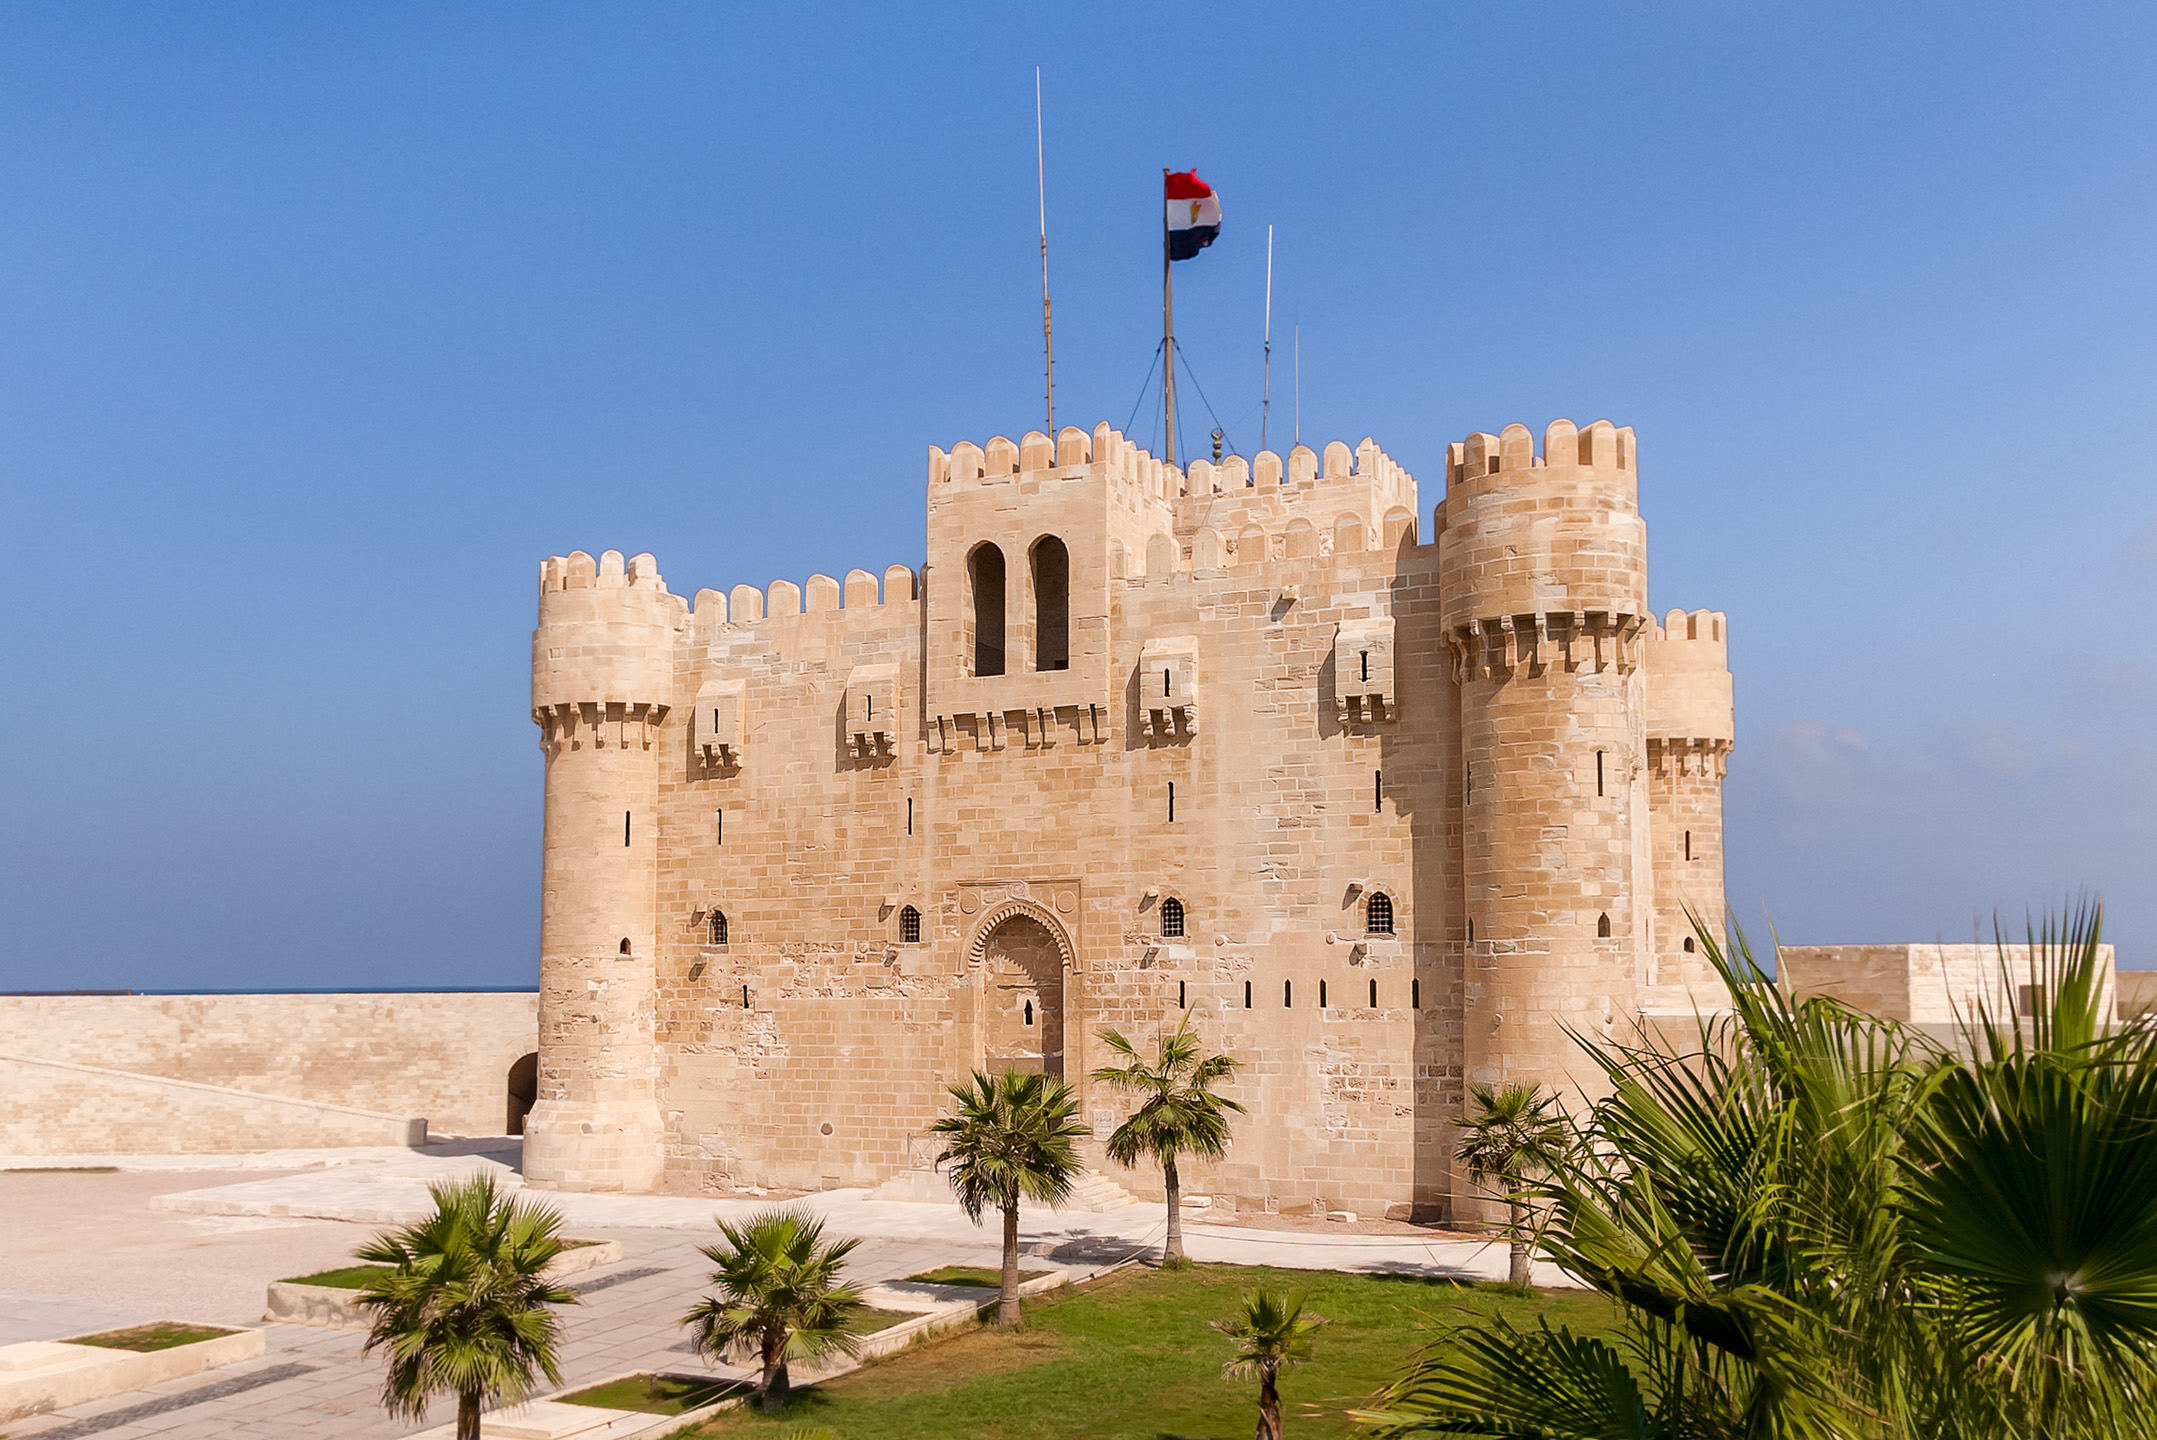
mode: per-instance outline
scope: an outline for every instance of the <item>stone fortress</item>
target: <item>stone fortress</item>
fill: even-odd
[[[1725,616],[1710,610],[1651,615],[1633,432],[1557,421],[1537,440],[1519,424],[1450,446],[1442,502],[1422,512],[1414,478],[1371,441],[1173,467],[1106,426],[928,451],[926,565],[676,596],[649,554],[553,557],[542,564],[531,701],[546,758],[538,1099],[525,1126],[525,1175],[540,1186],[628,1190],[875,1185],[930,1163],[927,1129],[969,1070],[1038,1069],[1073,1084],[1098,1149],[1125,1104],[1088,1080],[1105,1026],[1149,1043],[1184,1016],[1245,1067],[1227,1091],[1247,1106],[1227,1158],[1184,1182],[1240,1207],[1444,1216],[1468,1194],[1449,1157],[1466,1080],[1581,1083],[1588,1068],[1570,1032],[1604,1036],[1719,995],[1686,915],[1723,916],[1721,783],[1734,732]],[[1156,1173],[1111,1170],[1133,1192],[1160,1194]]]

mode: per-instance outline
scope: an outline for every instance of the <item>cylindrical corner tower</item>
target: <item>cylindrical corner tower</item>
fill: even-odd
[[[1646,609],[1645,527],[1637,511],[1632,432],[1601,421],[1582,431],[1560,420],[1549,427],[1540,459],[1528,429],[1514,424],[1500,436],[1477,434],[1451,448],[1440,555],[1442,615],[1459,687],[1463,807],[1463,1074],[1468,1082],[1536,1081],[1569,1091],[1596,1087],[1591,1064],[1567,1032],[1604,1035],[1634,1016],[1647,915],[1635,891],[1643,860],[1644,687],[1638,662]]]
[[[1661,625],[1651,625],[1645,644],[1648,728],[1646,753],[1650,811],[1650,879],[1653,890],[1646,982],[1655,988],[1648,1006],[1686,1014],[1727,1004],[1728,997],[1697,941],[1689,913],[1701,918],[1719,945],[1727,945],[1723,856],[1722,783],[1734,736],[1732,680],[1727,661],[1727,618],[1722,612],[1672,610]]]
[[[672,641],[684,607],[667,592],[650,555],[625,562],[610,550],[597,564],[584,552],[545,561],[533,655],[533,711],[546,757],[538,1100],[526,1120],[522,1173],[534,1185],[570,1190],[649,1190],[661,1177],[663,1150],[656,1086],[654,961],[657,937],[659,731],[670,706]]]

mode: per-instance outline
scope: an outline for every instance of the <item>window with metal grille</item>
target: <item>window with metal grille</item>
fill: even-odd
[[[724,913],[714,909],[709,916],[709,927],[710,943],[715,946],[724,946],[728,944],[728,921]]]
[[[1391,898],[1382,892],[1371,894],[1367,904],[1367,932],[1374,935],[1390,935],[1395,934],[1394,907]]]
[[[901,909],[899,917],[899,936],[902,943],[920,943],[922,934],[921,914],[915,907],[907,906]]]
[[[1166,938],[1183,938],[1186,933],[1186,922],[1185,907],[1179,899],[1171,897],[1160,902],[1160,934]]]

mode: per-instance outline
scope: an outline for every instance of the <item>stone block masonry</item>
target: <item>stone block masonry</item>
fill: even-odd
[[[435,1134],[505,1134],[512,1117],[513,1070],[537,1049],[537,995],[531,992],[448,992],[444,993],[64,996],[0,996],[0,1057],[95,1067],[103,1079],[19,1064],[0,1073],[19,1134],[0,1140],[0,1153],[160,1153],[407,1143],[383,1122],[423,1119]],[[232,1092],[183,1094],[162,1080]],[[372,1114],[372,1121],[332,1117],[338,1109]]]
[[[543,563],[532,702],[547,758],[540,1087],[526,1174],[565,1189],[871,1185],[926,1162],[947,1086],[976,1068],[1042,1071],[1078,1088],[1093,1161],[1127,1103],[1087,1079],[1111,1025],[1145,1045],[1185,1015],[1244,1067],[1227,1091],[1248,1108],[1224,1162],[1186,1168],[1184,1187],[1247,1207],[1434,1216],[1467,1207],[1450,1155],[1466,1081],[1522,1079],[1575,1087],[1585,1071],[1567,1031],[1608,1034],[1697,980],[1673,917],[1721,910],[1720,778],[1731,735],[1723,616],[1702,641],[1647,612],[1646,544],[1631,431],[1558,421],[1537,441],[1520,425],[1449,448],[1444,502],[1424,516],[1413,477],[1371,440],[1176,468],[1105,426],[928,451],[926,564],[672,596],[651,556],[570,554]],[[1115,1173],[1133,1192],[1159,1194],[1156,1172]]]

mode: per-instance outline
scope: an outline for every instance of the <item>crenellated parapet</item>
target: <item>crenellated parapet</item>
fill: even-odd
[[[1645,655],[1648,674],[1648,766],[1657,776],[1722,778],[1734,740],[1733,686],[1727,659],[1727,617],[1721,612],[1672,610],[1646,636]]]
[[[582,550],[546,559],[541,566],[538,625],[533,638],[532,717],[542,730],[541,747],[551,756],[565,748],[650,747],[671,705],[673,644],[687,617],[682,599],[669,593],[650,553],[625,560],[619,551],[608,550],[596,561]]]

